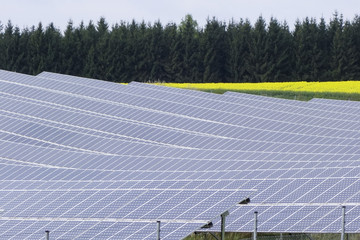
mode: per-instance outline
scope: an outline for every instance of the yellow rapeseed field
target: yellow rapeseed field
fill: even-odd
[[[305,92],[317,92],[340,93],[356,93],[360,94],[360,81],[340,81],[336,82],[284,82],[280,83],[276,82],[272,83],[156,83],[158,84],[171,87],[192,89],[207,90],[209,91],[214,90],[245,91],[282,91]]]

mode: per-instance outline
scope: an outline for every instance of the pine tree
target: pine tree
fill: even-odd
[[[341,45],[343,46],[342,71],[341,76],[341,80],[351,80],[355,79],[356,76],[360,69],[359,60],[359,52],[356,45],[356,37],[353,25],[348,21],[346,21],[344,25],[342,36],[342,41]]]
[[[229,48],[230,57],[229,55],[230,63],[230,71],[231,73],[230,78],[232,82],[239,82],[248,81],[249,77],[250,77],[246,67],[249,59],[249,55],[250,51],[248,43],[251,37],[251,25],[249,21],[241,19],[239,23],[235,23],[233,19],[229,24],[227,29],[227,33],[229,38],[230,50]]]
[[[238,69],[239,75],[239,81],[242,82],[251,82],[251,78],[250,67],[249,67],[251,63],[249,62],[251,61],[250,54],[250,44],[252,40],[252,27],[248,19],[245,21],[240,23],[239,28],[240,26],[240,37],[239,42],[240,46],[239,51],[239,65]]]
[[[79,75],[79,71],[76,71],[78,62],[76,56],[76,52],[75,50],[77,46],[76,43],[76,38],[74,32],[73,22],[70,20],[64,33],[64,37],[62,38],[61,47],[62,51],[61,58],[61,62],[62,70],[59,72],[66,74],[75,75]]]
[[[247,64],[247,70],[250,74],[250,82],[263,82],[267,80],[266,75],[269,67],[268,64],[268,46],[266,26],[265,20],[260,16],[256,22],[254,27],[251,32],[251,39],[249,42],[249,50],[250,48],[249,60]]]
[[[293,65],[291,38],[287,24],[280,25],[276,19],[271,18],[268,29],[266,46],[267,48],[267,64],[268,64],[266,73],[264,77],[264,81],[270,82],[291,81],[292,77],[292,63]]]
[[[84,68],[84,74],[86,77],[93,78],[97,78],[98,74],[97,55],[97,50],[98,36],[99,36],[97,32],[96,27],[92,21],[90,21],[86,28],[84,39],[85,44],[88,50],[86,58],[86,60]],[[100,76],[100,80],[104,78]]]
[[[313,59],[314,59],[312,63],[313,65],[313,73],[312,80],[315,81],[328,81],[330,76],[329,75],[330,69],[329,71],[330,65],[329,66],[330,48],[331,44],[329,38],[328,31],[324,18],[321,18],[319,23],[317,27],[316,39],[314,43],[314,50]]]
[[[229,42],[228,37],[226,33],[226,28],[225,24],[213,18],[212,21],[208,19],[204,30],[203,39],[203,46],[205,50],[204,54],[204,71],[203,82],[228,82],[230,78],[230,69],[229,56]]]
[[[135,26],[132,23],[130,30],[130,37],[127,43],[130,49],[129,56],[133,56],[130,63],[133,65],[133,69],[130,81],[149,81],[149,71],[151,71],[151,65],[149,62],[148,57],[149,39],[150,41],[149,33],[149,29],[144,21],[140,24]]]
[[[163,33],[164,33],[162,24],[158,21],[154,23],[154,24],[150,29],[148,37],[149,37],[149,42],[147,52],[147,60],[150,67],[149,69],[150,71],[148,76],[148,80],[151,81],[159,81],[162,79],[162,75],[164,71],[163,56],[164,58],[164,38]]]
[[[188,13],[185,17],[180,24],[178,29],[178,33],[172,47],[171,56],[173,66],[172,67],[172,71],[175,75],[174,79],[177,82],[196,82],[200,75],[199,72],[200,64],[199,35],[198,25],[196,21]]]
[[[351,50],[354,55],[353,60],[354,65],[352,66],[354,67],[352,79],[356,80],[360,79],[360,16],[358,15],[356,15],[353,20],[351,24],[351,26],[353,34],[352,39],[352,43]]]
[[[16,60],[16,45],[14,37],[14,27],[11,21],[9,19],[8,23],[5,28],[2,39],[2,51],[3,49],[2,56],[2,64],[4,69],[9,70],[13,70],[13,65]]]
[[[313,19],[305,18],[301,24],[298,20],[295,26],[294,36],[295,52],[296,59],[295,64],[296,68],[295,73],[295,81],[314,81],[313,76],[314,78],[314,73],[313,69],[314,65],[314,44],[316,39],[315,30],[317,26],[316,21]]]
[[[29,74],[30,73],[31,57],[29,49],[30,39],[30,30],[26,28],[22,30],[21,34],[19,28],[18,28],[16,29],[15,30],[15,35],[18,35],[20,39],[19,38],[18,53],[17,58],[13,70],[17,72]]]
[[[30,33],[29,46],[30,70],[29,68],[30,74],[31,74],[35,75],[45,70],[45,55],[48,53],[45,51],[44,40],[44,32],[43,27],[41,21],[36,29],[33,25]]]
[[[62,38],[60,30],[56,29],[52,22],[50,23],[48,27],[46,29],[44,35],[44,53],[47,53],[44,57],[44,70],[53,72],[57,72],[60,71],[61,67],[60,55],[61,51],[60,46],[61,48],[61,38]]]
[[[331,80],[336,81],[340,80],[344,72],[345,62],[346,62],[345,58],[346,58],[344,45],[343,38],[343,29],[344,27],[343,18],[341,14],[339,17],[337,12],[335,12],[334,17],[331,21],[330,24],[330,28],[329,30],[331,38],[331,60],[330,58],[332,72],[331,73]]]
[[[109,52],[111,52],[111,50],[109,50],[109,38],[110,40],[109,28],[105,18],[100,18],[100,19],[97,25],[97,33],[98,35],[96,45],[94,46],[96,54],[96,60],[95,64],[97,65],[96,72],[95,76],[94,77],[98,79],[109,80],[111,79],[110,69],[110,65]]]
[[[108,75],[109,80],[116,82],[127,82],[129,75],[130,70],[128,63],[130,57],[126,51],[126,46],[128,35],[127,37],[129,31],[124,23],[114,25],[111,32],[109,36],[109,40],[107,52],[109,64]]]
[[[164,46],[163,57],[163,73],[161,77],[161,81],[168,82],[174,82],[175,80],[175,75],[172,66],[173,62],[172,61],[172,56],[174,49],[174,48],[177,44],[179,39],[178,28],[177,30],[177,25],[173,23],[166,25],[164,29],[164,41],[163,48]]]
[[[20,63],[25,60],[25,56],[24,56],[26,52],[25,49],[27,48],[22,48],[21,43],[21,39],[22,35],[19,28],[17,27],[15,27],[13,35],[13,42],[14,46],[13,53],[13,59],[11,69],[9,69],[9,70],[17,72],[21,72],[24,65],[27,65],[27,63]]]

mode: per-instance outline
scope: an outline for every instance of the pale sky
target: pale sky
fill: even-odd
[[[25,27],[37,26],[40,21],[46,27],[49,23],[53,22],[56,27],[64,31],[69,20],[71,19],[76,27],[83,20],[86,26],[91,19],[96,23],[100,17],[104,17],[110,26],[123,20],[129,22],[133,19],[139,22],[143,21],[152,23],[158,19],[164,25],[170,22],[180,23],[186,14],[191,14],[201,27],[204,26],[208,17],[215,17],[219,20],[228,22],[232,19],[238,20],[241,18],[250,20],[252,25],[261,14],[268,22],[271,17],[274,17],[280,21],[286,20],[292,29],[297,18],[301,20],[307,17],[311,17],[319,19],[323,16],[328,23],[334,12],[337,11],[343,15],[345,19],[352,20],[356,14],[360,14],[360,0],[180,0],[64,0],[0,0],[0,21],[5,26],[9,20],[21,29]]]

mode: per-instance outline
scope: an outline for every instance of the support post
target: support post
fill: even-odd
[[[341,240],[344,240],[345,238],[345,208],[347,207],[343,206],[342,207],[342,229],[341,236]]]
[[[221,240],[225,240],[225,219],[227,215],[228,217],[229,213],[227,210],[226,213],[225,211],[222,215],[221,213]]]
[[[45,233],[45,239],[48,240],[49,240],[49,235],[50,231],[48,230],[46,230]]]
[[[283,240],[283,233],[280,233],[280,240]]]
[[[160,223],[162,222],[158,221],[157,222],[157,240],[160,240]]]
[[[254,213],[254,229],[253,240],[257,240],[257,229],[258,221],[257,217],[258,213],[256,210]]]

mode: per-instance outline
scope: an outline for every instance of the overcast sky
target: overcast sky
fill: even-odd
[[[180,0],[64,0],[0,0],[0,21],[4,26],[10,19],[13,24],[21,28],[35,26],[41,21],[46,27],[51,22],[63,31],[66,27],[67,23],[71,19],[76,27],[83,20],[86,25],[90,20],[97,22],[100,17],[105,17],[110,26],[123,20],[128,21],[134,19],[139,22],[143,20],[153,23],[154,21],[159,20],[164,24],[171,22],[180,23],[186,14],[191,14],[200,26],[204,26],[208,17],[215,17],[219,20],[228,22],[232,18],[236,20],[248,18],[253,24],[261,14],[268,21],[272,16],[281,21],[286,20],[292,29],[297,18],[301,20],[307,17],[313,17],[317,19],[324,17],[327,23],[336,10],[343,15],[345,19],[352,20],[356,14],[360,14],[360,0]]]

